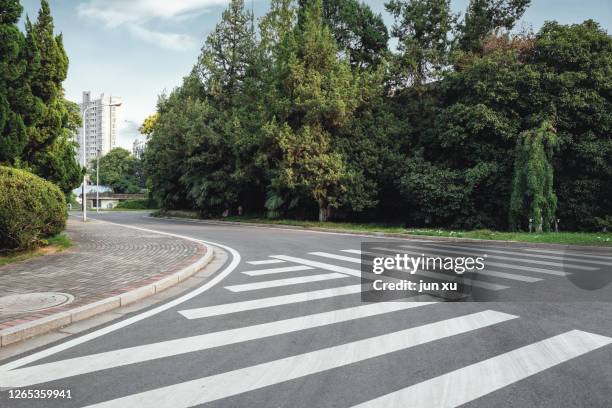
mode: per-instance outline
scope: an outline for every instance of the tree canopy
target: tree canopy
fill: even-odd
[[[192,71],[185,77],[182,85],[160,99],[154,121],[148,120],[142,130],[150,137],[145,156],[145,170],[153,196],[165,209],[190,208],[207,215],[244,211],[282,217],[404,221],[407,225],[464,228],[525,229],[531,217],[536,228],[551,229],[558,218],[562,229],[594,229],[612,213],[612,158],[610,81],[612,68],[612,39],[593,21],[568,26],[549,21],[536,33],[513,31],[529,4],[529,0],[471,0],[463,16],[452,13],[449,0],[391,0],[385,5],[395,21],[390,30],[368,6],[356,0],[273,0],[268,13],[256,22],[241,0],[232,0],[216,28],[208,36]],[[397,44],[397,50],[388,50],[388,32]]]

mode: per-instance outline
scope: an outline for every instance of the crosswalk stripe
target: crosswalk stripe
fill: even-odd
[[[339,255],[323,252],[310,252],[309,254],[313,255],[327,258],[340,260],[343,261],[357,263],[361,263],[361,259],[359,258],[345,256]]]
[[[312,267],[301,265],[297,266],[283,267],[277,268],[273,268],[258,270],[246,271],[241,273],[251,276],[258,276],[279,273],[297,271],[308,270],[313,269]]]
[[[346,278],[346,275],[338,273],[329,273],[327,274],[322,274],[299,277],[290,278],[274,280],[244,284],[225,286],[225,289],[235,292],[239,292],[278,287],[306,283],[329,280],[335,279]]]
[[[387,334],[301,354],[202,378],[172,385],[95,404],[89,407],[133,407],[178,408],[198,405],[310,375],[383,355],[500,323],[517,318],[517,316],[488,310],[481,312],[445,320]]]
[[[464,404],[562,363],[612,343],[612,338],[577,330],[573,330],[514,350],[428,380],[355,406],[354,408],[400,408],[408,405],[413,408],[450,408],[459,406]]]
[[[514,255],[524,258],[524,257],[544,259],[562,260],[563,261],[567,258],[575,258],[575,255],[573,253],[569,254],[565,257],[561,256],[545,255],[526,253],[522,251],[511,251],[495,249],[490,249],[489,247],[485,247],[482,249],[488,253],[494,253]],[[580,260],[574,259],[582,263],[601,265],[612,265],[612,256],[607,258],[608,262],[597,261],[591,260]],[[452,246],[437,244],[430,244],[424,247],[450,248],[451,249],[455,248],[464,249],[474,249],[474,247],[464,246],[460,246],[452,245]],[[532,251],[528,249],[524,249],[527,251]]]
[[[488,270],[478,271],[479,274],[493,277],[497,277],[505,279],[527,282],[531,283],[543,280],[542,279],[521,275]],[[328,258],[337,259],[345,261],[357,263],[361,263],[361,258],[356,258],[343,256],[321,252],[311,252],[310,254]],[[346,253],[350,250],[345,250]],[[360,255],[363,252],[359,251]],[[400,251],[403,252],[409,252],[405,251]]]
[[[278,296],[224,304],[191,309],[179,311],[179,313],[188,319],[196,319],[222,315],[264,308],[309,301],[360,293],[362,289],[362,285],[351,285],[347,286],[318,290],[297,293],[295,294]]]
[[[568,255],[572,257],[586,258],[591,259],[600,259],[607,260],[608,266],[612,260],[612,252],[606,256],[607,255],[582,254],[577,254],[573,249],[571,255],[564,251],[561,252],[552,250],[532,249],[525,249],[525,251],[540,253],[545,253],[563,255]]]
[[[356,254],[361,255],[362,251],[361,250],[353,249],[346,249],[341,251],[344,252]]]
[[[253,265],[262,265],[271,264],[284,263],[284,261],[280,260],[270,259],[272,260],[270,260],[250,261],[246,263]]]
[[[492,262],[487,259],[485,262],[485,268],[490,266],[523,271],[540,273],[555,276],[566,276],[570,274],[568,272],[541,268],[522,266],[514,264],[503,263],[497,262]],[[373,248],[375,249],[389,252],[394,253],[403,253],[420,256],[423,252],[419,252],[404,250],[399,250],[383,248]],[[528,279],[524,281],[530,282],[529,277],[524,276],[516,274],[511,274],[517,276],[521,276],[524,278]],[[487,274],[484,269],[483,271],[479,271],[478,273]],[[537,282],[542,279],[536,278]],[[432,252],[436,252],[435,250]]]
[[[525,254],[519,257],[514,257],[500,256],[496,255],[491,257],[493,258],[503,260],[510,260],[515,262],[519,261],[542,265],[551,266],[561,268],[569,268],[581,270],[596,270],[596,267],[591,267],[573,264],[544,261],[528,259],[525,258]],[[482,254],[486,253],[486,250],[481,251],[473,249],[466,251],[441,250],[435,250],[431,248],[433,251],[453,253],[465,255],[466,253]],[[407,248],[412,248],[417,249],[422,252],[424,249],[422,246],[402,245],[402,247]]]
[[[358,270],[339,266],[300,258],[282,255],[276,255],[272,257],[321,269],[333,271],[371,280],[379,280],[391,282],[398,282],[402,280],[400,279],[388,276],[377,275],[372,273],[362,272]],[[474,281],[470,285],[490,290],[501,290],[506,289],[509,287],[507,286],[488,282]],[[420,271],[418,271],[418,276],[424,276],[439,280],[446,281],[449,279],[449,275],[428,271]]]
[[[499,262],[493,262],[487,259],[484,266],[491,266],[503,268],[523,271],[540,273],[555,276],[565,276],[570,275],[570,273],[563,271],[533,267],[524,266],[516,264],[512,264]],[[419,252],[404,250],[399,250],[384,248],[374,248],[376,249],[394,253],[403,253],[419,255],[423,254],[422,250]],[[446,251],[433,249],[432,252],[452,252],[450,251]],[[459,254],[463,254],[463,252],[453,251]]]
[[[419,302],[420,298],[414,298],[415,301],[377,303],[341,309],[245,327],[155,343],[79,357],[14,370],[3,373],[0,382],[0,387],[21,387],[53,381],[60,379],[132,364],[233,344],[314,328],[425,306],[437,302]]]

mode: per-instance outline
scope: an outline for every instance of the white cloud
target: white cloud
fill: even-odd
[[[185,34],[169,33],[153,31],[138,25],[129,26],[129,31],[133,33],[137,37],[144,41],[161,47],[180,51],[190,49],[194,47],[195,43],[194,39],[190,36]]]
[[[228,0],[128,0],[90,0],[78,6],[78,14],[83,17],[95,19],[101,21],[109,28],[126,27],[136,37],[147,42],[167,49],[182,50],[192,48],[195,44],[193,39],[189,35],[169,32],[164,32],[150,29],[146,26],[157,20],[168,22],[177,22],[192,18],[205,12],[212,6],[227,4]]]

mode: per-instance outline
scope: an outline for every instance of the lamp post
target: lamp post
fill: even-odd
[[[100,206],[99,197],[99,161],[100,157],[101,149],[97,149],[96,166],[96,213],[99,213],[99,204]]]
[[[86,139],[87,134],[86,125],[86,115],[87,111],[96,106],[94,105],[88,106],[83,110],[82,117],[83,130],[82,145],[82,156],[83,167],[87,170]],[[87,222],[87,212],[86,189],[86,181],[87,175],[85,171],[83,178],[82,191],[83,220],[83,222]],[[114,102],[116,103],[102,104],[100,106],[116,107],[121,106],[122,102]],[[110,122],[108,126],[111,126]]]

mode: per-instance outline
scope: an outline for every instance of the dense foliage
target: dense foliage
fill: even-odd
[[[549,21],[536,33],[511,31],[528,7],[530,0],[471,0],[463,17],[452,13],[449,0],[390,0],[385,6],[395,20],[389,31],[379,16],[357,0],[272,0],[270,11],[257,22],[241,0],[232,0],[218,25],[207,38],[197,62],[181,86],[160,98],[157,111],[142,127],[149,140],[145,156],[145,170],[152,195],[164,209],[195,209],[204,215],[235,214],[241,208],[248,213],[264,213],[269,217],[400,220],[411,226],[437,226],[459,228],[526,229],[531,218],[535,229],[553,229],[559,218],[561,229],[593,229],[603,227],[612,213],[612,38],[593,21],[568,26]],[[397,51],[387,49],[389,34],[397,40]]]
[[[64,99],[62,84],[66,78],[68,67],[68,58],[65,52],[61,35],[54,35],[54,25],[47,0],[41,0],[41,7],[35,22],[25,19],[25,35],[16,27],[23,10],[18,0],[0,0],[0,164],[26,169],[56,184],[66,193],[78,185],[82,171],[75,157],[75,145],[72,138],[81,121],[78,105]]]
[[[44,238],[57,234],[64,229],[67,217],[67,209],[63,193],[57,186],[23,170],[0,166],[0,249],[7,250],[27,249],[35,246]]]
[[[96,182],[96,172],[98,169],[99,184],[111,187],[115,193],[140,193],[144,187],[144,179],[141,161],[133,156],[128,150],[121,148],[113,148],[110,152],[99,158],[99,163],[95,160],[90,161],[88,172],[92,181]]]

